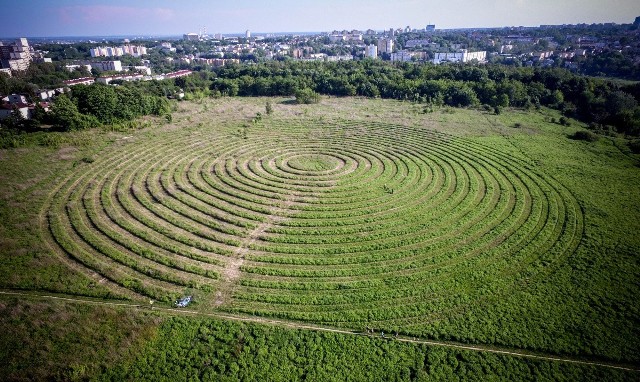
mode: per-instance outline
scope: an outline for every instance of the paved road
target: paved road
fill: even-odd
[[[403,337],[387,337],[396,341],[472,351],[514,356],[525,358],[601,367],[636,372],[640,372],[640,368],[636,368],[613,363],[606,363],[576,359],[562,356],[534,354],[518,350],[505,350],[479,345],[468,345]],[[361,336],[374,336],[370,334],[346,330],[282,320],[278,320],[252,316],[239,316],[221,313],[208,313],[185,309],[180,309],[154,306],[153,311],[167,314],[200,316],[237,321],[267,324],[297,329],[301,329]],[[66,297],[42,294],[13,291],[0,291],[0,295],[11,296],[18,296],[35,299],[54,300],[64,301],[73,303],[88,304],[149,310],[151,306],[124,302],[117,302],[102,300],[95,300],[77,297]]]

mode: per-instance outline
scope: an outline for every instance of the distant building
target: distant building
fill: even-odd
[[[412,48],[426,46],[430,45],[431,41],[428,39],[410,39],[412,40],[407,40],[405,43],[405,48]]]
[[[65,65],[65,69],[71,72],[78,70],[82,69],[80,68],[85,68],[86,70],[90,72],[92,68],[91,65],[85,64],[74,64],[72,65]]]
[[[188,33],[183,35],[183,39],[189,41],[198,41],[199,39],[199,35],[196,33]]]
[[[330,41],[333,43],[341,41],[346,41],[359,42],[363,41],[363,34],[358,32],[359,33],[332,33],[329,37]]]
[[[164,75],[164,78],[175,78],[187,76],[192,74],[192,71],[188,70],[179,70],[179,71],[168,73]]]
[[[354,57],[351,55],[340,55],[336,56],[327,56],[326,55],[325,60],[329,62],[346,61],[350,61],[353,60]]]
[[[436,26],[432,24],[430,24],[426,26],[425,31],[428,32],[434,32],[436,28]]]
[[[101,61],[93,62],[89,61],[79,62],[74,65],[67,65],[67,67],[76,67],[81,65],[84,66],[89,66],[93,69],[100,71],[115,71],[119,72],[123,70],[121,62],[122,61],[116,60],[114,61]]]
[[[1,101],[8,103],[12,105],[25,104],[29,103],[28,102],[27,98],[23,95],[19,94],[11,94],[1,99],[3,100]]]
[[[11,116],[14,111],[20,113],[24,119],[30,119],[30,111],[28,105],[24,104],[14,105],[7,103],[0,105],[0,120]]]
[[[251,37],[251,33],[250,30],[246,30],[245,34],[245,38],[248,39],[252,38]]]
[[[142,46],[125,45],[120,47],[97,47],[89,50],[92,57],[119,57],[125,55],[131,55],[135,57],[139,57],[148,53],[146,47]]]
[[[134,81],[138,81],[143,80],[144,76],[141,74],[129,74],[127,75],[118,75],[99,77],[95,80],[100,83],[107,84],[115,80],[128,81],[126,82]]]
[[[416,60],[421,60],[425,58],[426,54],[427,53],[421,52],[412,52],[406,51],[402,50],[404,51],[399,51],[391,54],[391,61],[400,62],[408,62]]]
[[[171,46],[173,45],[172,44],[168,42],[162,42],[160,45],[160,50],[161,50],[168,53],[176,52],[176,48]]]
[[[81,78],[63,81],[64,85],[69,87],[77,85],[90,85],[94,83],[95,79],[92,77],[85,77]]]
[[[18,71],[24,71],[28,68],[32,60],[32,50],[26,38],[19,38],[14,43],[7,45],[0,43],[0,63],[2,68]]]
[[[377,58],[377,55],[378,49],[376,45],[371,44],[365,48],[365,57],[375,59]]]
[[[51,90],[41,89],[36,92],[36,94],[41,101],[46,101],[51,99],[56,95],[56,91],[55,90]]]
[[[378,49],[378,53],[386,53],[390,54],[393,52],[394,46],[394,40],[390,39],[380,39],[379,38],[377,47]]]
[[[435,57],[433,60],[433,64],[439,64],[445,62],[463,62],[461,63],[469,62],[475,60],[479,62],[486,62],[486,58],[487,54],[486,51],[473,52],[469,52],[466,50],[462,50],[464,51],[451,53],[452,52],[444,53],[435,53]]]

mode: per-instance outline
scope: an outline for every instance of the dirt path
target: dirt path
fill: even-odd
[[[234,257],[229,260],[225,268],[222,272],[222,278],[217,291],[214,306],[218,307],[229,301],[232,295],[233,290],[241,274],[240,269],[244,262],[244,257],[249,251],[249,246],[251,245],[263,235],[265,231],[272,227],[274,223],[279,222],[286,218],[282,214],[293,204],[295,196],[290,193],[280,206],[276,206],[271,209],[271,214],[267,217],[265,221],[260,224],[243,239],[240,245],[234,252]]]
[[[524,350],[512,349],[504,349],[479,345],[468,345],[457,343],[435,341],[404,337],[385,337],[384,340],[395,341],[464,350],[484,353],[488,353],[555,362],[571,363],[580,365],[600,367],[635,372],[640,373],[640,368],[630,366],[617,363],[609,363],[583,360],[572,357],[549,355],[539,353],[535,354]],[[309,330],[359,336],[368,336],[381,339],[378,335],[302,323],[251,316],[239,316],[221,313],[207,313],[189,310],[154,306],[152,310],[158,313],[173,315],[181,315],[205,317],[230,320],[240,322],[246,322],[271,325],[295,329]],[[152,308],[146,305],[123,302],[112,302],[103,300],[74,297],[67,297],[32,293],[8,291],[0,291],[0,296],[18,296],[33,299],[63,301],[73,303],[117,307],[122,307],[147,311]]]

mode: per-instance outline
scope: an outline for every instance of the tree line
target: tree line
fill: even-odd
[[[492,65],[459,64],[437,65],[426,63],[393,63],[370,60],[337,62],[315,62],[279,61],[247,65],[233,65],[209,70],[204,67],[190,76],[167,80],[125,84],[115,87],[101,85],[75,86],[70,94],[71,106],[63,96],[55,103],[52,118],[58,122],[52,123],[66,130],[86,127],[96,122],[109,124],[115,121],[129,120],[141,115],[150,114],[162,115],[168,112],[166,98],[182,88],[187,94],[187,99],[197,96],[286,96],[305,95],[305,104],[309,98],[316,100],[316,94],[344,97],[349,96],[376,97],[425,103],[429,106],[481,107],[499,114],[504,107],[529,108],[549,107],[560,110],[565,116],[575,118],[589,124],[594,129],[603,129],[632,136],[640,136],[640,83],[610,81],[577,75],[561,68],[527,68]]]
[[[640,134],[640,84],[635,83],[625,84],[577,75],[567,70],[556,68],[523,68],[494,65],[453,64],[440,66],[421,63],[404,63],[398,64],[369,60],[331,63],[325,62],[274,62],[243,66],[237,65],[215,69],[207,80],[200,79],[202,87],[208,83],[212,94],[234,96],[291,96],[299,89],[309,89],[323,95],[376,97],[421,102],[437,106],[468,107],[483,106],[493,108],[496,112],[505,107],[529,108],[545,106],[560,110],[567,116],[591,123],[594,128],[606,127],[620,133],[636,136]]]

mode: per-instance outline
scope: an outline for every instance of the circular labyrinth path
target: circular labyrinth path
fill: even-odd
[[[246,137],[225,129],[196,129],[153,135],[121,146],[90,164],[83,163],[54,191],[46,208],[46,228],[54,249],[115,284],[156,300],[171,301],[188,290],[197,292],[201,306],[236,312],[359,327],[372,323],[409,329],[482,303],[537,281],[577,249],[583,230],[579,205],[567,189],[523,160],[467,140],[419,128],[360,122],[298,122],[271,120],[264,125],[250,128]]]

